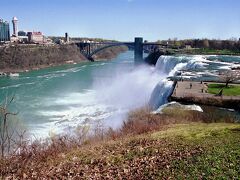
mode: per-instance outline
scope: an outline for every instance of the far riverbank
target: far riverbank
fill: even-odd
[[[222,50],[212,49],[198,48],[195,48],[191,49],[187,49],[180,51],[181,53],[191,55],[223,55],[236,56],[240,56],[240,51],[236,51],[224,49]]]
[[[10,73],[23,72],[57,66],[67,64],[77,64],[82,62],[86,62],[88,61],[80,52],[76,45],[65,44],[67,45],[53,45],[49,46],[35,45],[17,45],[5,47],[0,47],[0,73]],[[106,49],[100,52],[93,57],[95,61],[112,59],[121,53],[128,50],[128,48],[124,46],[114,47]]]
[[[159,50],[161,49],[156,50],[148,55],[145,59],[145,62],[151,65],[155,65],[158,60],[160,56],[167,56],[172,55],[185,56],[192,55],[192,56],[196,55],[209,56],[232,56],[232,57],[236,56],[236,57],[240,56],[240,52],[236,51],[226,50],[217,50],[207,49],[193,48],[191,49],[173,49]]]

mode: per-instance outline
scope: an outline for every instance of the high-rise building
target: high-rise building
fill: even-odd
[[[18,21],[17,17],[13,17],[12,21],[13,25],[13,36],[17,37],[18,35]]]
[[[3,42],[10,41],[10,32],[9,23],[5,21],[4,22],[1,18],[0,21],[0,42]]]
[[[69,37],[68,33],[65,33],[65,42],[68,43],[69,43]]]

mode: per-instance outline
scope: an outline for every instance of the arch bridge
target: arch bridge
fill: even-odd
[[[120,46],[124,45],[131,49],[134,49],[134,58],[135,62],[139,63],[143,62],[143,52],[145,52],[149,53],[155,51],[157,47],[166,48],[167,48],[167,45],[161,44],[159,43],[143,42],[143,38],[139,37],[136,37],[134,41],[135,42],[75,42],[75,44],[79,47],[80,51],[85,57],[91,61],[94,61],[93,56],[99,52],[105,49],[116,46]]]

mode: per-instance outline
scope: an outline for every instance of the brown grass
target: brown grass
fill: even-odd
[[[78,135],[74,137],[68,136],[58,136],[42,141],[36,141],[29,145],[22,147],[18,154],[9,156],[4,159],[0,159],[0,176],[5,177],[10,174],[19,174],[18,172],[20,170],[24,177],[24,172],[30,172],[32,164],[39,167],[51,164],[54,165],[59,157],[66,153],[75,149],[84,149],[88,148],[105,141],[113,140],[117,140],[134,135],[142,134],[160,130],[168,128],[168,125],[173,124],[181,123],[198,122],[206,122],[206,123],[223,121],[226,122],[233,122],[235,118],[227,115],[224,119],[217,113],[213,109],[207,108],[205,109],[205,113],[195,111],[183,110],[172,108],[165,110],[163,114],[151,114],[149,108],[143,108],[134,111],[130,113],[128,118],[123,124],[121,128],[117,130],[110,129],[106,131],[100,125],[96,127],[93,134],[89,136],[86,129],[82,128],[78,129]]]
[[[202,122],[207,123],[220,122],[224,122],[231,123],[236,121],[238,117],[235,117],[230,114],[219,114],[218,110],[215,109],[210,107],[205,107],[204,109],[204,113],[196,111],[190,110],[185,110],[174,108],[168,108],[163,111],[163,114],[152,114],[149,108],[142,108],[129,113],[129,117],[128,117],[127,121],[124,122],[122,126],[118,131],[121,137],[127,134],[141,134],[165,128],[170,124],[174,124],[194,122]]]

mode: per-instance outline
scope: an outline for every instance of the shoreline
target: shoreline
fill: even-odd
[[[36,67],[34,67],[30,69],[15,69],[7,70],[3,70],[3,73],[8,73],[6,74],[13,73],[22,73],[26,72],[39,70],[53,67],[56,67],[64,65],[78,64],[82,63],[87,62],[89,61],[82,61],[84,62],[72,63],[65,63],[61,64],[49,65],[44,65]]]
[[[219,56],[223,55],[236,56],[240,56],[240,50],[221,49],[202,48],[192,48],[188,49],[184,48],[182,49],[169,49],[169,53],[170,52],[177,54],[181,54],[196,55],[221,55]]]
[[[221,56],[240,56],[240,53],[224,53],[212,52],[208,53],[204,52],[190,52],[184,51],[186,52],[179,52],[178,54],[178,52],[174,54],[181,55],[203,55],[210,56],[214,55]]]
[[[239,54],[218,54],[214,53],[210,54],[202,53],[203,54],[199,53],[192,54],[190,53],[177,53],[173,55],[188,55],[203,56],[234,56],[239,57],[240,56],[240,52]]]
[[[1,70],[0,74],[3,73],[5,73],[7,77],[10,73],[21,73],[33,71],[37,71],[42,69],[46,69],[48,68],[61,66],[68,65],[73,65],[85,63],[89,62],[91,61],[85,60],[84,61],[78,62],[68,62],[57,64],[46,65],[42,65],[37,67],[35,67],[28,69],[14,69],[8,70],[10,69]],[[2,77],[1,75],[0,77]]]

